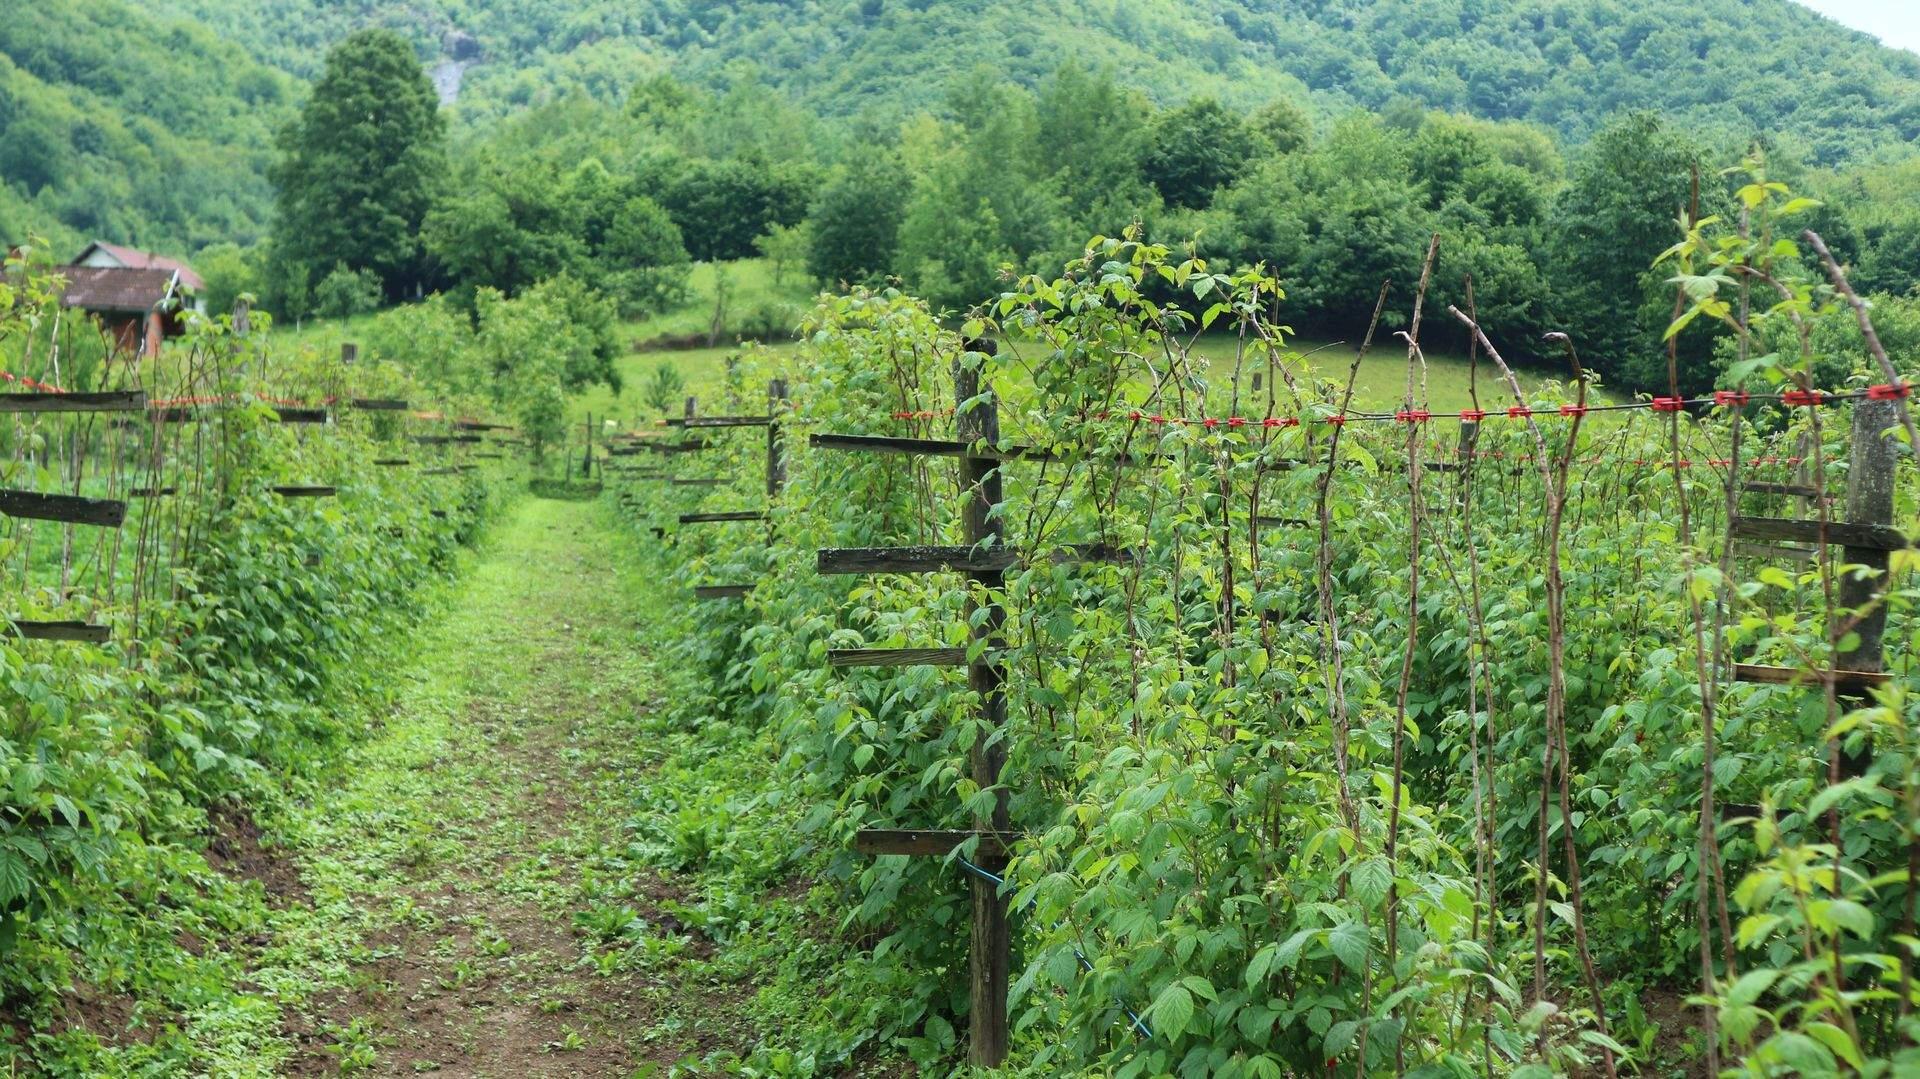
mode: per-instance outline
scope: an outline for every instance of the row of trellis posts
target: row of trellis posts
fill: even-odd
[[[832,649],[827,660],[834,667],[964,666],[986,729],[999,729],[1006,721],[1005,669],[995,660],[1006,617],[996,598],[1020,555],[1008,547],[996,506],[1002,501],[1001,467],[1011,461],[1048,459],[1045,448],[1014,446],[1001,450],[997,409],[981,364],[954,361],[954,440],[818,433],[808,436],[813,449],[959,458],[963,472],[965,545],[819,550],[816,569],[823,574],[960,572],[972,585],[967,608],[970,648]],[[1913,545],[1893,523],[1896,472],[1901,452],[1890,434],[1899,422],[1897,401],[1862,398],[1854,406],[1844,522],[1829,520],[1821,493],[1802,474],[1795,483],[1742,482],[1741,492],[1793,496],[1815,519],[1736,516],[1728,529],[1742,558],[1814,559],[1831,543],[1842,547],[1842,562],[1867,571],[1841,575],[1840,607],[1861,612],[1848,626],[1860,636],[1848,669],[1816,672],[1812,684],[1856,700],[1886,681],[1882,644],[1891,553]],[[856,834],[856,850],[867,855],[947,856],[964,843],[976,841],[974,863],[988,872],[971,874],[970,999],[970,1061],[988,1067],[1004,1061],[1010,1041],[1007,1010],[1011,947],[1007,902],[995,874],[1003,873],[1012,841],[1001,739],[982,736],[971,747],[970,776],[980,789],[998,792],[992,811],[977,817],[971,830],[867,829]],[[785,380],[770,382],[768,415],[700,417],[690,396],[683,417],[666,422],[689,433],[731,427],[767,428],[766,493],[771,504],[787,479],[782,423],[788,402]],[[698,436],[672,442],[632,434],[609,454],[674,456],[716,447]],[[1808,684],[1808,673],[1796,668],[1735,663],[1735,680],[1784,684]],[[770,520],[768,509],[680,513],[679,525]],[[1427,462],[1427,469],[1457,471],[1474,455],[1480,423],[1462,419],[1457,462]],[[1069,548],[1064,558],[1085,562],[1126,561],[1134,553],[1096,545]],[[716,486],[720,479],[677,477],[664,468],[624,468],[629,475],[684,486]],[[720,600],[745,596],[751,583],[695,585],[697,600]],[[965,350],[989,360],[997,352],[993,341],[967,341]],[[1757,805],[1722,805],[1727,816],[1758,813]],[[1864,768],[1858,758],[1834,763],[1836,774]],[[1306,521],[1268,517],[1262,524],[1303,525]]]
[[[83,458],[91,447],[91,438],[62,438],[62,472],[71,475],[73,494],[0,487],[0,516],[23,521],[47,521],[63,526],[69,558],[74,526],[119,530],[128,518],[129,498],[152,502],[196,495],[200,488],[177,476],[170,483],[164,474],[169,465],[186,466],[178,443],[171,461],[166,453],[168,427],[217,420],[224,402],[194,399],[152,401],[145,389],[76,393],[45,386],[25,392],[0,393],[0,413],[15,415],[115,415],[115,429],[142,428],[151,445],[147,461],[115,453],[106,465],[113,470],[104,498],[79,493],[85,473]],[[346,397],[318,407],[286,403],[271,406],[278,423],[300,425],[332,425],[335,407],[378,413],[405,412],[410,419],[446,424],[446,432],[409,435],[416,445],[464,449],[483,442],[485,432],[511,432],[510,426],[474,420],[451,419],[441,412],[414,412],[408,400]],[[8,616],[0,630],[20,639],[102,644],[112,639],[113,627],[87,619],[40,620]],[[326,483],[274,484],[268,490],[281,498],[310,499],[335,497],[337,488]],[[422,475],[455,476],[478,466],[463,460],[450,460],[422,470]],[[110,603],[115,587],[110,566],[104,582],[95,581],[94,606]],[[143,486],[124,486],[118,473],[132,467],[149,478]],[[357,344],[341,345],[340,374],[356,363]],[[411,458],[385,457],[373,460],[375,466],[395,468],[415,467]],[[63,568],[60,601],[73,599]],[[500,458],[500,451],[473,450],[472,457]],[[16,430],[15,450],[21,454],[24,445]],[[23,567],[23,579],[30,579],[31,564]],[[235,319],[244,328],[244,308]]]

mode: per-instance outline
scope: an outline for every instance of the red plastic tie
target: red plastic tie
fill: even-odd
[[[1652,410],[1658,412],[1674,413],[1682,411],[1686,401],[1679,397],[1654,397],[1651,403]]]
[[[1718,407],[1738,408],[1743,407],[1750,402],[1750,395],[1744,391],[1722,391],[1714,391],[1713,398],[1714,404]]]
[[[1887,384],[1877,384],[1869,386],[1867,390],[1867,397],[1871,400],[1898,400],[1908,398],[1911,393],[1912,384],[1903,381]]]
[[[1484,420],[1487,414],[1485,410],[1477,409],[1466,409],[1459,412],[1459,420],[1467,422],[1478,422]]]
[[[1826,396],[1819,390],[1788,390],[1781,395],[1782,404],[1795,407],[1810,407],[1822,404]]]
[[[1576,405],[1564,404],[1559,407],[1559,415],[1566,417],[1580,417],[1585,415],[1588,410],[1586,406],[1582,405]]]
[[[1431,412],[1427,410],[1417,410],[1400,410],[1395,413],[1395,418],[1398,422],[1412,424],[1425,422],[1431,419]]]
[[[1346,416],[1343,414],[1334,414],[1325,418],[1324,422],[1330,425],[1337,426],[1342,426],[1346,421]]]
[[[1506,409],[1506,415],[1510,418],[1522,418],[1531,417],[1534,413],[1528,406],[1512,406]]]

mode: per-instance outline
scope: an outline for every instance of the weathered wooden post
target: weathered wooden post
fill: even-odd
[[[1480,424],[1476,420],[1463,419],[1460,424],[1456,455],[1457,465],[1463,476],[1462,481],[1457,487],[1457,503],[1464,508],[1468,495],[1468,487],[1464,474],[1473,464]]]
[[[973,444],[986,442],[989,454],[999,441],[997,406],[984,375],[986,360],[997,352],[992,340],[967,341],[965,354],[954,363],[956,437],[970,447],[963,463],[966,492],[964,519],[966,543],[977,549],[986,544],[996,550],[1005,545],[1002,524],[992,511],[1003,499],[1000,463],[992,456],[975,455]],[[970,1062],[978,1066],[994,1067],[1005,1061],[1009,1041],[1007,1005],[1011,944],[1007,907],[995,883],[977,876],[971,879],[972,893]],[[999,787],[1006,754],[997,733],[1006,719],[1005,673],[997,658],[1005,613],[996,596],[1004,587],[1004,571],[998,568],[975,568],[966,573],[973,587],[966,608],[973,641],[985,647],[967,667],[970,688],[979,696],[981,730],[973,742],[969,755],[973,780],[982,791]],[[998,789],[991,813],[976,816],[975,829],[1003,834],[1011,829],[1007,792]],[[1004,872],[1005,856],[980,852],[980,867],[997,875]],[[984,603],[984,617],[975,617]]]
[[[1850,524],[1891,526],[1894,516],[1895,479],[1900,455],[1897,442],[1890,435],[1899,422],[1897,401],[1865,399],[1855,403],[1846,508]],[[1834,666],[1864,673],[1884,672],[1883,637],[1887,618],[1886,589],[1890,580],[1890,552],[1883,546],[1849,546],[1843,546],[1842,563],[1869,567],[1871,574],[1846,574],[1841,577],[1838,600],[1843,609],[1858,611],[1851,625],[1860,643],[1850,654],[1834,657]],[[1854,777],[1865,773],[1870,750],[1843,760],[1843,772]]]
[[[784,436],[781,430],[781,414],[788,400],[787,381],[783,378],[773,378],[768,385],[768,401],[766,491],[770,501],[777,498],[786,481],[787,473]]]
[[[356,343],[342,343],[340,353],[341,364],[345,366],[353,366],[357,361],[358,348]]]

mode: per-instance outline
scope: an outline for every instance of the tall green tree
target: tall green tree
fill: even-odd
[[[1696,168],[1705,173],[1701,148],[1653,113],[1631,113],[1619,117],[1602,129],[1574,160],[1569,181],[1555,203],[1548,232],[1554,240],[1552,277],[1559,291],[1556,307],[1589,364],[1626,389],[1667,389],[1666,360],[1660,341],[1671,312],[1673,294],[1664,269],[1650,269],[1655,258],[1680,237],[1679,216],[1688,203]],[[1703,328],[1683,336],[1682,390],[1700,389],[1711,383],[1710,348]],[[1712,186],[1703,184],[1703,215],[1716,210]]]
[[[1199,98],[1155,118],[1141,166],[1143,173],[1171,206],[1197,208],[1208,206],[1216,190],[1236,179],[1253,146],[1250,132],[1237,117],[1212,98]]]
[[[808,275],[830,286],[874,283],[895,269],[899,247],[899,230],[910,181],[891,153],[862,155],[823,186],[810,211],[806,263]]]
[[[409,42],[389,30],[357,31],[334,48],[300,118],[285,130],[280,141],[282,157],[272,172],[279,196],[275,240],[279,255],[310,267],[341,266],[378,275],[388,298],[405,297],[429,282],[419,234],[445,169],[445,127],[434,90]]]

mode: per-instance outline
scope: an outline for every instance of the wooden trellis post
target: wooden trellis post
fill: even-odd
[[[775,378],[770,380],[768,387],[768,407],[766,485],[767,495],[770,501],[777,498],[785,484],[787,473],[784,438],[781,428],[780,419],[783,408],[789,400],[787,383],[784,378]]]
[[[970,755],[972,778],[980,790],[995,790],[992,811],[975,817],[975,830],[997,833],[1010,831],[1008,796],[1000,784],[1006,753],[999,734],[1006,721],[1005,670],[998,659],[1006,614],[997,597],[1004,590],[1004,570],[980,567],[966,572],[972,586],[966,608],[977,657],[967,665],[969,687],[979,696],[981,730],[973,740]],[[995,1067],[1004,1061],[1008,1050],[1007,1000],[1012,944],[1007,907],[996,883],[972,875],[972,930],[970,956],[970,1061],[977,1066]],[[970,547],[996,550],[1004,546],[1003,524],[994,509],[1004,500],[999,461],[970,454],[962,459],[966,491],[964,514],[965,537]],[[965,355],[954,360],[956,434],[961,442],[994,446],[999,442],[998,406],[981,378],[983,364],[970,366]],[[1005,857],[980,854],[981,867],[997,876],[1004,874]],[[996,352],[991,341],[971,342],[968,350],[989,357]]]

